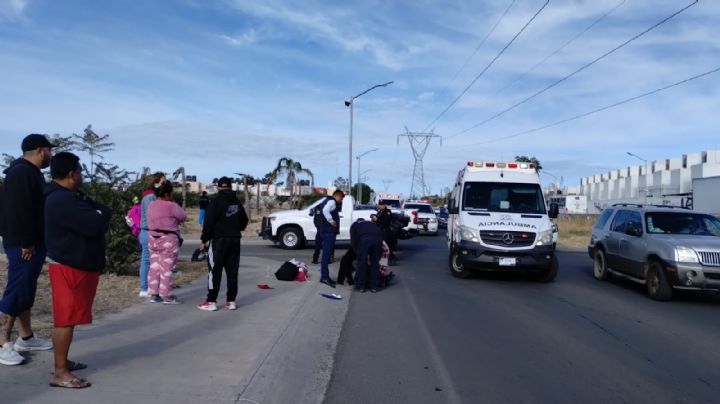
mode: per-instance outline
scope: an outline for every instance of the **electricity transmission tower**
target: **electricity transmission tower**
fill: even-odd
[[[397,136],[397,142],[399,145],[400,137],[407,137],[414,156],[415,162],[413,172],[413,176],[410,194],[410,198],[416,198],[425,194],[427,190],[424,178],[423,163],[423,159],[428,148],[431,142],[434,138],[438,138],[440,140],[440,144],[442,147],[442,137],[433,133],[434,129],[429,132],[410,132],[406,126],[406,133]]]

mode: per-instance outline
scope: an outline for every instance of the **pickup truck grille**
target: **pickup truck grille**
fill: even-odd
[[[506,231],[480,231],[480,236],[483,242],[488,245],[493,245],[505,247],[525,247],[533,245],[537,234],[530,232]]]
[[[710,266],[716,266],[720,267],[720,252],[716,252],[698,251],[698,256],[699,254],[700,261],[703,265]]]

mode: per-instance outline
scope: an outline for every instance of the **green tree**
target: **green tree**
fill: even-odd
[[[94,183],[85,183],[81,190],[95,200],[111,208],[112,212],[109,229],[106,235],[107,245],[107,271],[120,275],[137,275],[138,268],[135,264],[139,255],[138,242],[131,232],[125,221],[125,215],[132,205],[132,198],[141,194],[145,183],[144,179],[134,182],[124,191],[112,186],[111,183],[116,183],[121,180],[117,178],[111,179],[110,183],[101,182],[105,178],[98,176],[101,181]]]
[[[338,189],[340,189],[347,190],[349,182],[347,178],[339,177],[333,181],[333,186]]]
[[[352,186],[351,195],[360,195],[358,192],[358,187],[360,187],[361,199],[358,203],[365,204],[369,203],[371,194],[375,191],[368,185],[364,183],[357,183]]]
[[[89,174],[91,182],[95,182],[95,171],[96,167],[95,162],[95,158],[104,159],[103,154],[114,149],[115,144],[109,141],[110,135],[106,134],[101,136],[93,131],[91,125],[88,125],[84,130],[82,135],[73,134],[73,148],[79,151],[88,153],[90,157],[90,170],[86,170]]]
[[[59,134],[55,134],[49,137],[50,143],[51,143],[57,146],[53,149],[53,153],[63,152],[67,151],[71,152],[72,151],[77,150],[75,143],[72,136],[63,136]]]
[[[313,178],[313,174],[309,169],[303,168],[301,163],[288,157],[283,157],[278,160],[276,168],[272,172],[273,183],[277,178],[283,175],[285,176],[285,187],[290,190],[291,197],[294,196],[294,187],[297,183],[300,175],[307,175]]]
[[[535,168],[536,172],[539,172],[542,168],[542,166],[539,160],[534,156],[530,157],[523,155],[519,156],[515,156],[515,161],[518,162],[522,162],[531,163],[535,164]]]
[[[0,169],[4,170],[6,168],[15,160],[16,160],[16,157],[6,153],[2,153],[2,158],[0,161]]]

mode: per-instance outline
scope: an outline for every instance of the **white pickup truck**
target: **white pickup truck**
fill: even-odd
[[[286,249],[296,249],[304,247],[307,240],[314,240],[316,233],[313,217],[315,207],[324,201],[324,196],[304,209],[296,210],[287,210],[274,212],[268,216],[263,217],[261,228],[259,234],[263,239],[271,240]],[[354,210],[354,199],[350,196],[345,196],[340,213],[340,232],[337,238],[338,241],[350,241],[349,228],[359,217],[370,221],[370,216],[377,212],[373,210]]]

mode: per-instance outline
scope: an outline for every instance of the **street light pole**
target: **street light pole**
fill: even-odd
[[[362,198],[362,193],[363,193],[362,189],[361,184],[364,184],[362,175],[372,170],[373,169],[369,169],[364,171],[361,174],[359,170],[358,171],[358,195],[359,193],[358,199],[361,204]],[[367,179],[367,176],[364,177]]]
[[[379,87],[384,87],[388,86],[394,82],[392,81],[389,82],[375,85],[364,91],[352,97],[348,100],[344,102],[346,107],[350,107],[350,116],[349,139],[349,160],[348,183],[348,192],[350,192],[352,187],[352,157],[353,135],[353,110],[354,100],[359,97]]]
[[[649,188],[648,183],[649,171],[648,167],[647,160],[635,154],[630,152],[626,152],[628,155],[636,158],[644,162],[645,174],[644,204],[647,204],[647,200]]]
[[[378,148],[376,148],[367,151],[355,157],[358,161],[358,165],[357,169],[358,173],[358,190],[356,193],[357,201],[358,203],[362,203],[361,198],[360,181],[361,183],[360,176],[360,168],[361,158],[365,155],[378,150]]]

